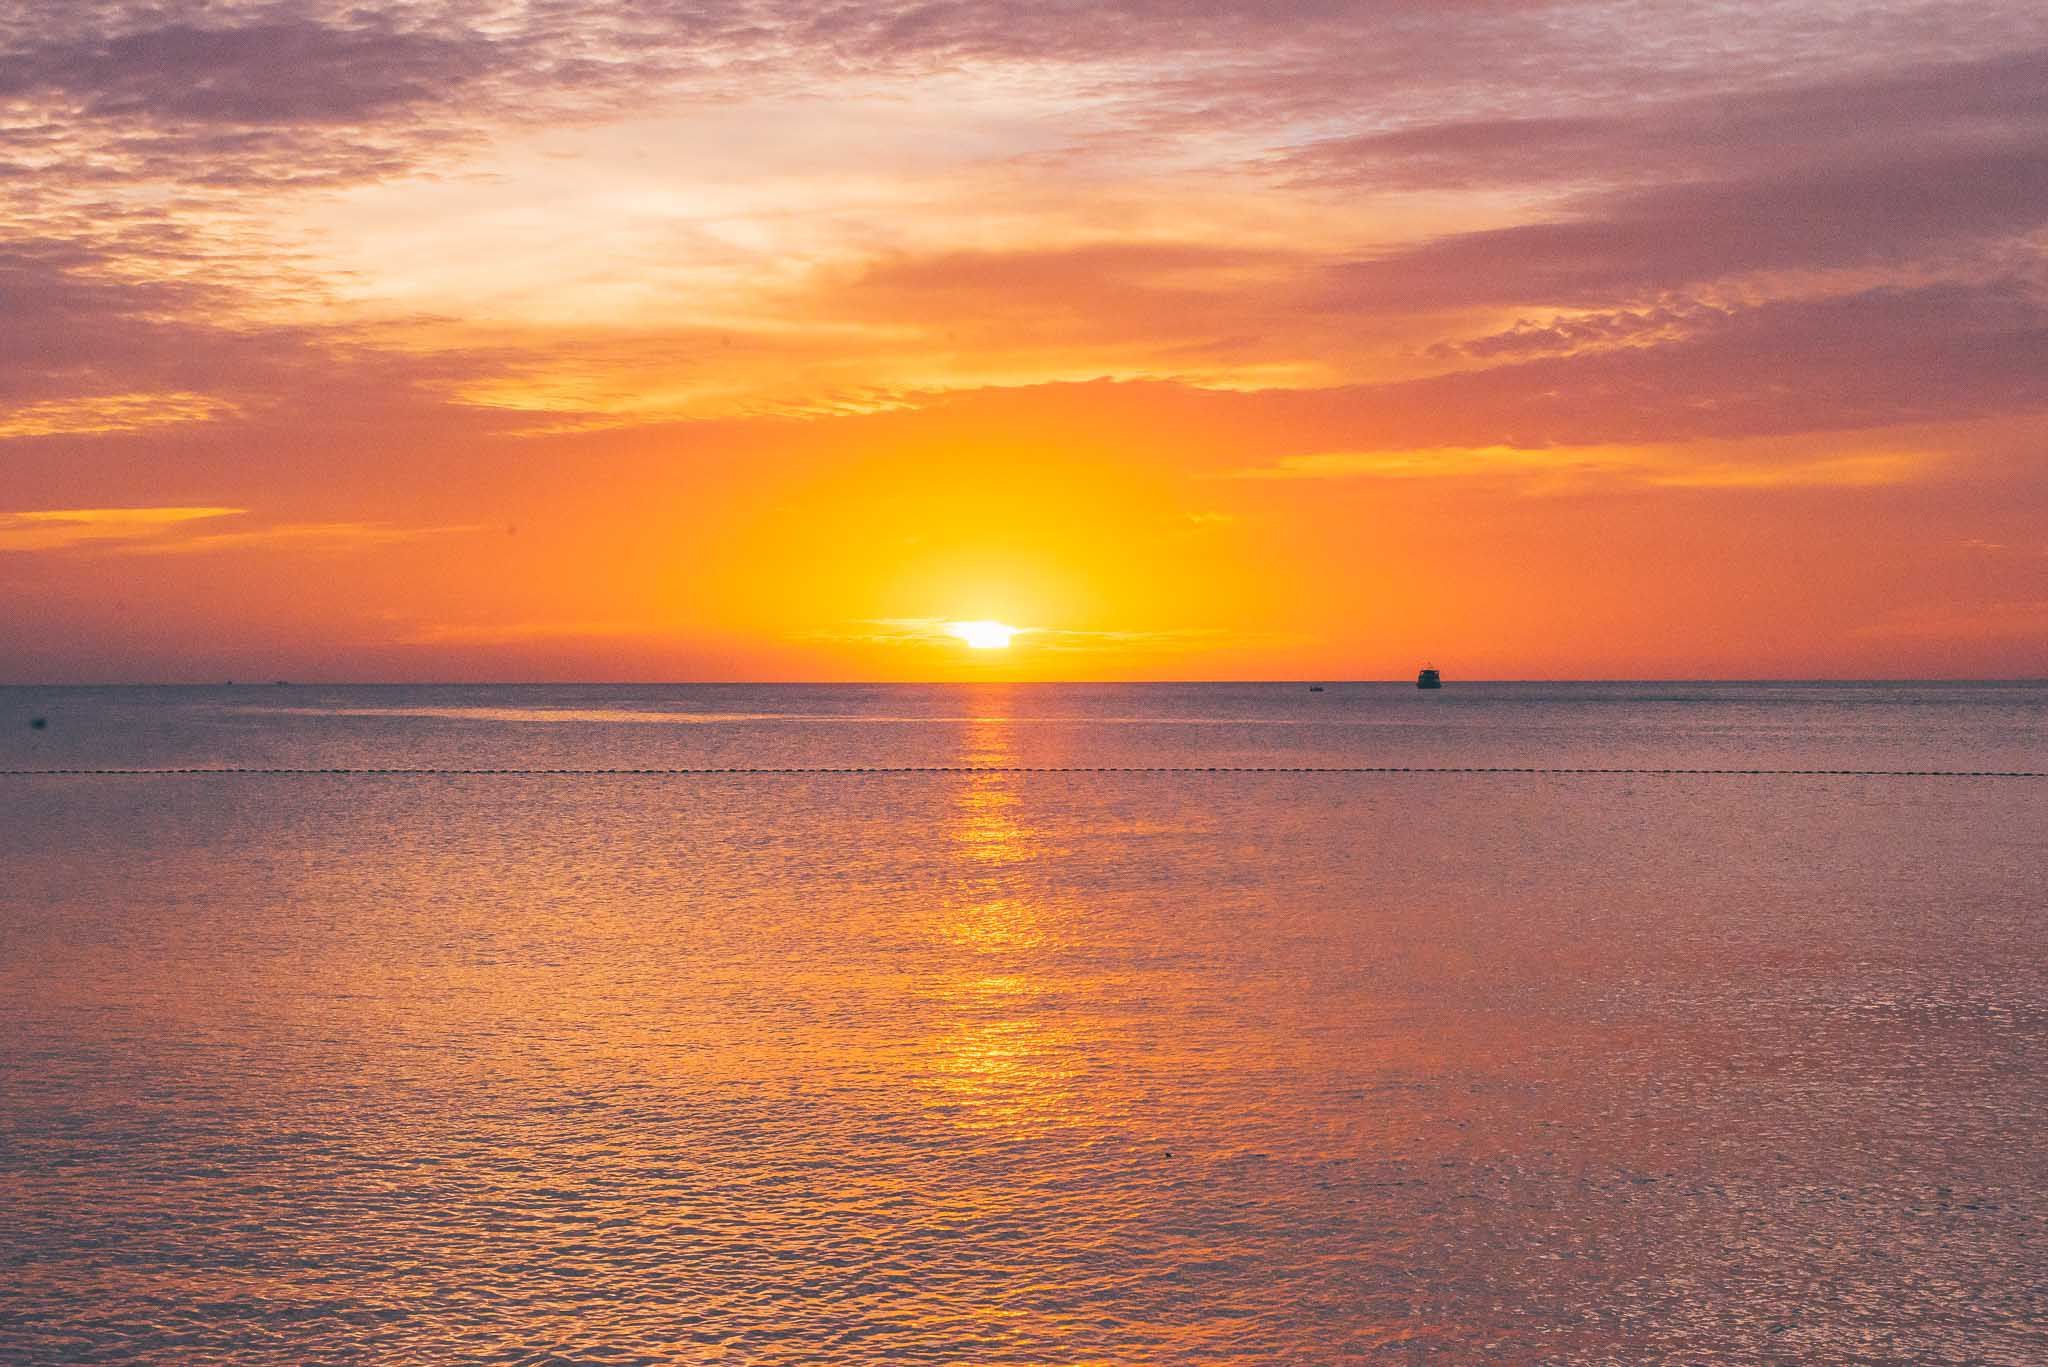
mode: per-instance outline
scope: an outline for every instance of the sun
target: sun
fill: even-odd
[[[947,633],[959,639],[972,649],[1005,649],[1023,629],[995,621],[977,620],[949,622],[944,626]]]

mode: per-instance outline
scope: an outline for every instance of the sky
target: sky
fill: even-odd
[[[417,0],[413,3],[16,0],[0,11],[0,681],[1397,678],[1432,660],[1451,678],[2044,677],[2048,661],[2048,8],[2009,0],[1548,3],[1543,0]],[[960,621],[1020,627],[1004,649],[972,649]]]

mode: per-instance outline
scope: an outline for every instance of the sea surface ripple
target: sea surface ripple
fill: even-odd
[[[937,763],[977,772],[691,776],[19,776],[0,786],[0,1361],[187,1363],[1336,1363],[1377,1360],[2042,1362],[2048,1118],[2047,782],[1774,774],[1745,778],[1469,774],[1020,772],[1034,766],[1451,764],[2044,770],[2044,689],[1525,686],[1444,696],[1276,685],[1222,689],[497,690],[0,690],[0,767],[619,767]]]

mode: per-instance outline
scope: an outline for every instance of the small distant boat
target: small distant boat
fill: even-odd
[[[1307,690],[1313,693],[1319,693],[1325,691],[1323,686],[1317,685],[1311,685]]]
[[[1441,689],[1443,685],[1438,669],[1432,666],[1425,666],[1418,673],[1416,685],[1419,689]]]

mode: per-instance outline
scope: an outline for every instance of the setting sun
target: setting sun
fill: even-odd
[[[979,620],[948,623],[945,631],[975,649],[999,649],[1008,648],[1010,641],[1024,629],[993,621]]]

